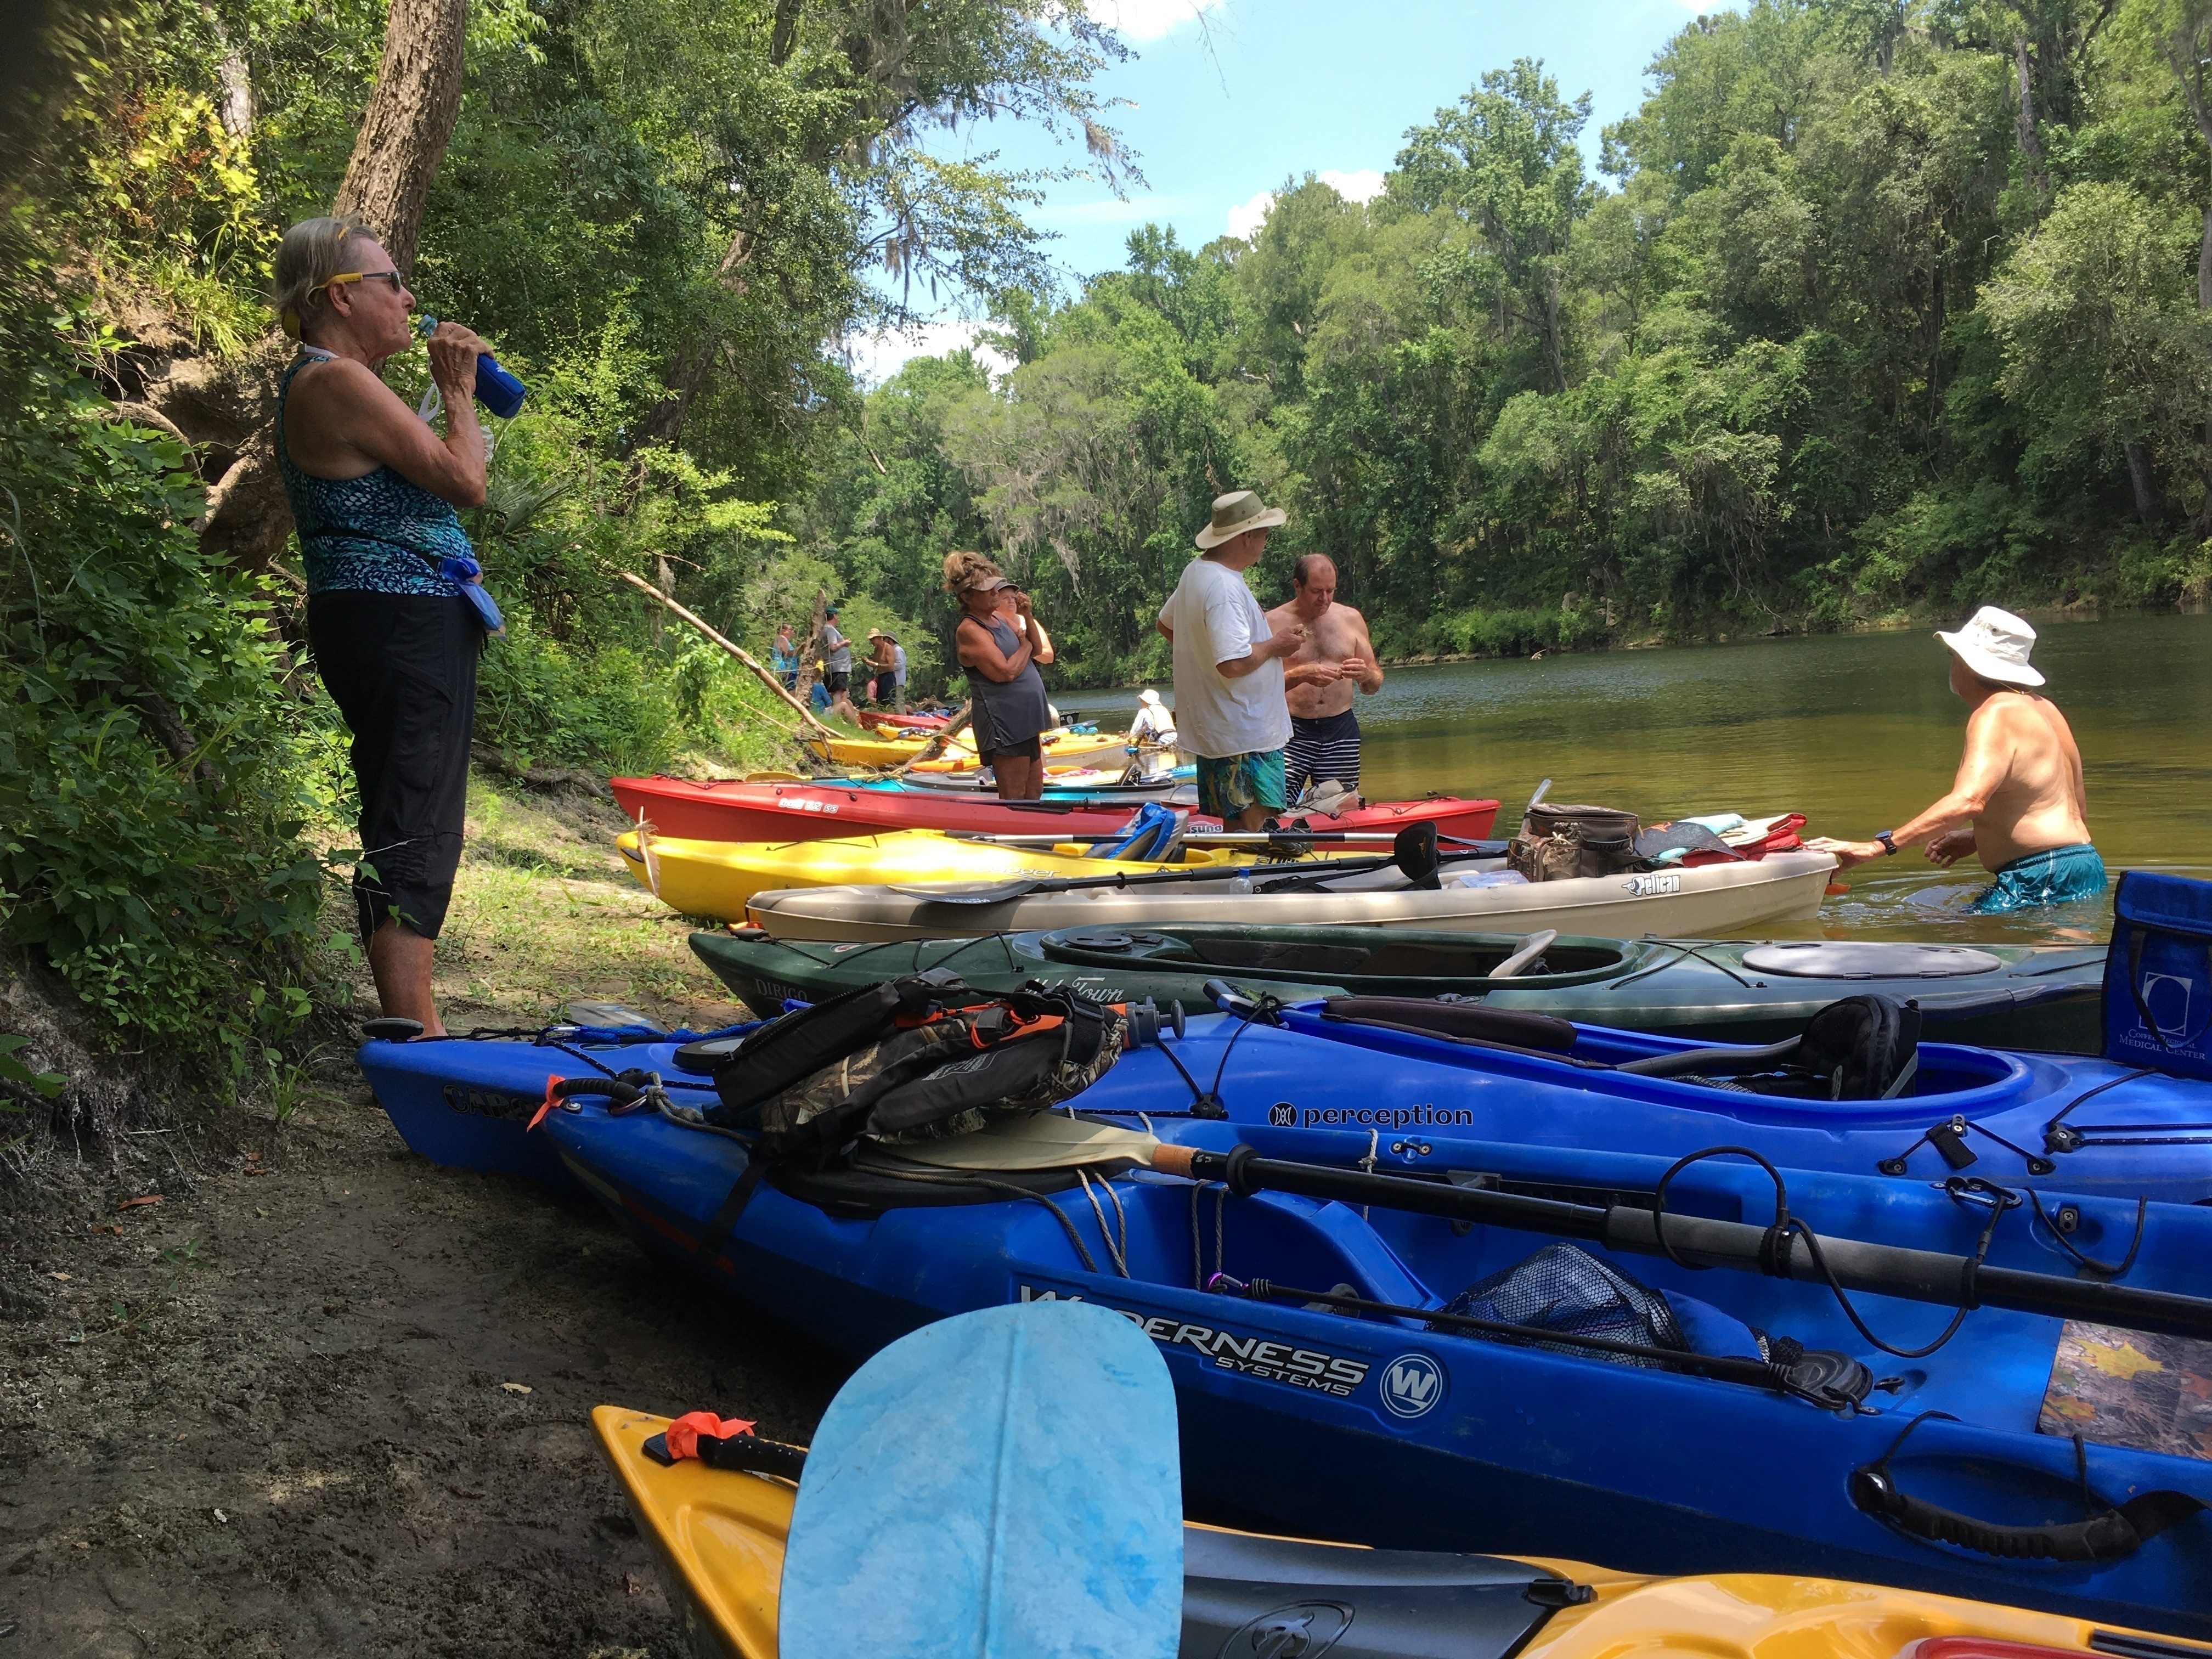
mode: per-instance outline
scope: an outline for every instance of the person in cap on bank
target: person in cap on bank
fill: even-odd
[[[998,796],[1004,799],[1038,799],[1045,775],[1041,735],[1054,725],[1038,667],[1054,659],[1051,641],[1032,611],[1030,601],[994,562],[978,552],[955,550],[945,556],[943,583],[963,609],[955,639],[957,660],[967,670],[971,726],[980,761],[993,769]]]
[[[1808,846],[1835,855],[1842,867],[1895,854],[1903,847],[1925,840],[1928,860],[1946,867],[1972,852],[1996,878],[1969,907],[1974,914],[1995,914],[2086,898],[2106,886],[2107,873],[2089,836],[2081,757],[2068,723],[2056,705],[2035,690],[2045,678],[2028,663],[2036,630],[2017,615],[1985,605],[1960,630],[1936,634],[1951,651],[1949,684],[1970,707],[1964,754],[1951,791],[1914,818],[1865,842],[1815,837]]]
[[[1214,499],[1208,524],[1194,538],[1201,556],[1191,561],[1158,617],[1158,629],[1172,641],[1179,747],[1194,758],[1200,811],[1220,817],[1229,829],[1256,830],[1285,806],[1284,749],[1292,732],[1285,689],[1312,677],[1284,663],[1305,643],[1310,630],[1297,622],[1273,632],[1243,574],[1262,557],[1270,530],[1286,522],[1284,511],[1267,507],[1253,491],[1238,489]]]

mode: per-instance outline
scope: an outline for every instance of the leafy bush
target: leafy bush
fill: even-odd
[[[20,402],[0,416],[0,488],[4,488],[6,564],[0,583],[0,924],[16,944],[40,951],[82,998],[131,1034],[161,1037],[235,1079],[307,1012],[323,870],[302,832],[326,803],[314,793],[320,742],[311,714],[285,690],[293,667],[270,623],[270,592],[201,553],[187,523],[205,509],[179,445],[145,429],[118,423],[56,343],[27,374]]]

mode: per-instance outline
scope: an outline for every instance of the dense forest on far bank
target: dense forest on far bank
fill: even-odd
[[[1218,491],[1254,486],[1291,514],[1256,580],[1274,593],[1299,552],[1328,552],[1387,655],[1499,651],[1859,625],[1981,603],[2203,602],[2212,577],[2212,0],[1761,0],[1688,22],[1653,62],[1641,107],[1591,138],[1592,106],[1536,63],[1471,64],[1459,103],[1406,112],[1403,146],[1379,196],[1352,204],[1313,178],[1287,180],[1256,233],[1188,248],[1157,226],[1131,236],[1125,265],[1067,288],[1030,216],[1047,177],[938,154],[931,139],[992,118],[1059,135],[1062,177],[1139,189],[1101,79],[1127,48],[1071,0],[27,0],[0,88],[0,963],[40,961],[125,1045],[265,1083],[331,984],[352,811],[342,731],[302,652],[301,579],[268,438],[285,343],[265,307],[272,252],[285,225],[337,206],[368,209],[425,308],[482,330],[532,394],[498,435],[488,501],[467,517],[510,628],[483,662],[478,734],[499,769],[736,768],[780,757],[785,710],[617,578],[640,576],[752,644],[838,600],[848,633],[896,630],[924,690],[956,680],[939,564],[950,547],[990,549],[1036,589],[1069,687],[1163,672],[1152,622]],[[915,361],[879,388],[856,385],[840,343],[915,321],[925,298],[985,315],[1004,375],[968,354]],[[0,1031],[0,1111],[32,1083]],[[425,374],[419,350],[386,369],[410,398]]]

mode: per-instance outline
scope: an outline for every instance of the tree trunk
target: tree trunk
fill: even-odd
[[[382,63],[335,205],[337,214],[358,213],[372,226],[403,275],[411,272],[419,243],[422,214],[431,182],[456,123],[463,82],[466,0],[392,0]]]
[[[427,192],[456,122],[463,79],[466,0],[392,0],[382,64],[334,209],[337,214],[359,213],[371,225],[399,270],[410,271],[416,255]],[[201,526],[201,546],[248,570],[270,570],[282,561],[294,525],[275,456],[276,386],[290,346],[277,336],[260,349],[249,373],[256,379],[254,435],[210,493],[210,510]]]
[[[2031,57],[2026,36],[2016,33],[2014,45],[2017,88],[2016,135],[2023,159],[2025,177],[2039,198],[2048,198],[2049,179],[2044,151],[2038,133],[2034,113]]]
[[[2138,520],[2146,526],[2154,526],[2163,521],[2166,505],[2156,478],[2152,459],[2146,446],[2139,441],[2130,440],[2123,446],[2130,473]]]

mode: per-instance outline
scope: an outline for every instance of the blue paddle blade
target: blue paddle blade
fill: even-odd
[[[1175,1403],[1168,1371],[1153,1343],[1122,1316],[1085,1303],[1048,1302],[983,1309],[927,1326],[873,1356],[841,1389],[816,1431],[793,1515],[779,1596],[779,1659],[1171,1659],[1178,1649],[1182,1592],[1182,1510]]]

